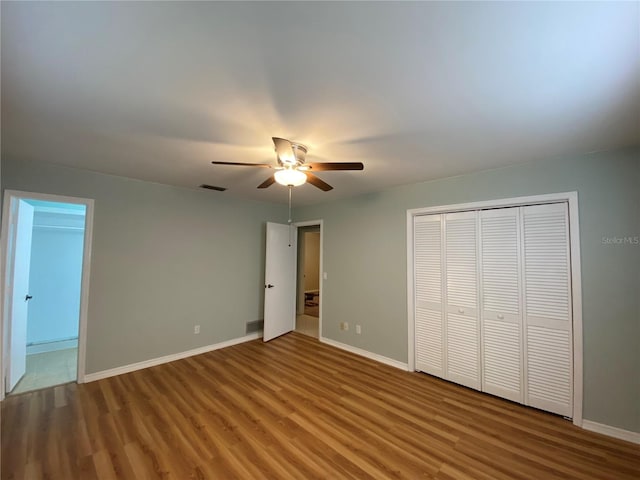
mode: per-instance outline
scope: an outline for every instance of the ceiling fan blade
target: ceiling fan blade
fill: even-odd
[[[329,191],[333,189],[333,187],[322,180],[318,177],[309,172],[304,172],[307,177],[307,181],[311,184],[320,189],[324,191]]]
[[[317,171],[328,171],[335,170],[333,171],[358,170],[363,170],[364,166],[362,162],[327,162],[323,163],[311,163],[305,164],[310,170]]]
[[[272,175],[272,176],[268,178],[257,187],[259,189],[263,189],[268,187],[275,183],[275,176]]]
[[[226,187],[222,187],[206,184],[202,184],[201,183],[200,188],[218,191],[222,192],[227,190],[227,188]]]
[[[263,164],[250,163],[236,162],[228,162],[212,161],[211,164],[222,165],[243,166],[247,166],[265,168],[272,168],[274,167],[270,164],[263,163]]]
[[[275,147],[277,155],[280,161],[287,163],[296,163],[296,159],[294,154],[292,145],[290,141],[285,139],[276,137],[272,137]]]

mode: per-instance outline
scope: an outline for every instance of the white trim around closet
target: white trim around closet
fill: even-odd
[[[563,192],[559,193],[491,200],[468,203],[419,208],[407,210],[407,285],[408,327],[408,371],[415,371],[415,325],[414,282],[413,228],[415,216],[494,208],[500,208],[564,202],[568,203],[570,238],[571,279],[572,284],[573,352],[573,424],[583,427],[583,349],[581,272],[578,209],[578,192]]]

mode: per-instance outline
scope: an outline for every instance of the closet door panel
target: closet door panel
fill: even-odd
[[[472,388],[480,389],[480,337],[478,317],[477,246],[477,211],[445,214],[445,264],[446,292],[445,324],[446,366],[446,378]]]
[[[447,304],[463,308],[477,309],[477,253],[476,243],[477,239],[476,212],[459,212],[445,215],[446,249],[446,270]]]
[[[564,330],[528,325],[527,330],[527,384],[528,392],[526,404],[532,406],[568,417],[572,417],[572,383],[571,366],[572,362],[570,333]]]
[[[437,376],[444,377],[444,337],[442,261],[442,219],[440,214],[415,217],[414,224],[415,319],[416,369]]]
[[[522,364],[521,331],[519,324],[500,321],[484,320],[483,325],[484,342],[483,347],[483,391],[514,401],[522,403]]]
[[[479,346],[478,325],[477,318],[448,312],[447,319],[447,379],[471,388],[480,389],[480,367],[478,359]]]
[[[443,377],[443,345],[444,341],[442,333],[442,313],[426,309],[416,308],[416,369],[436,376]]]
[[[481,284],[482,312],[481,319],[483,344],[482,365],[482,390],[518,402],[523,402],[523,363],[521,297],[520,238],[520,207],[480,211],[481,253]]]
[[[567,204],[553,204],[523,207],[524,267],[524,312],[525,336],[526,404],[569,417],[573,414],[572,403],[573,392],[572,331],[569,236]]]

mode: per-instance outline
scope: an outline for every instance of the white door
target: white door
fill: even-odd
[[[26,367],[27,320],[29,293],[29,276],[34,208],[23,200],[17,200],[17,209],[15,213],[15,225],[13,241],[12,279],[8,323],[9,327],[9,367],[7,373],[7,393],[12,390],[25,373]]]
[[[546,205],[528,206],[523,208],[524,270],[524,301],[526,404],[535,407],[569,417],[573,416],[573,372],[571,274],[567,204],[562,203]]]
[[[442,215],[432,215],[418,216],[414,217],[414,269],[415,315],[416,369],[440,377],[444,377],[446,359],[444,353],[444,321],[442,269],[443,252],[442,245]]]
[[[297,233],[294,228],[290,233],[291,226],[267,222],[265,279],[264,322],[263,338],[265,342],[291,331],[295,328],[296,305],[296,241]]]
[[[445,312],[446,378],[457,383],[479,390],[481,386],[480,365],[480,333],[478,316],[477,241],[477,211],[450,213],[445,215],[445,248],[446,308]]]
[[[523,363],[521,289],[520,247],[520,207],[485,210],[480,212],[481,232],[481,318],[483,351],[482,360],[482,390],[489,393],[518,402],[523,403]]]

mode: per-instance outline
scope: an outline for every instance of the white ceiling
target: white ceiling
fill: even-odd
[[[210,192],[212,196],[234,196],[286,203],[286,187],[275,185],[266,190],[255,189],[269,174],[270,170],[210,165],[210,161],[274,162],[272,136],[281,136],[310,146],[308,161],[363,161],[364,172],[322,172],[317,174],[336,188],[326,194],[307,184],[294,190],[295,204],[312,204],[404,184],[518,163],[631,145],[640,143],[640,7],[638,2],[475,3],[341,3],[77,2],[2,2],[2,156],[38,160],[191,188],[206,183],[230,188],[226,193]]]

